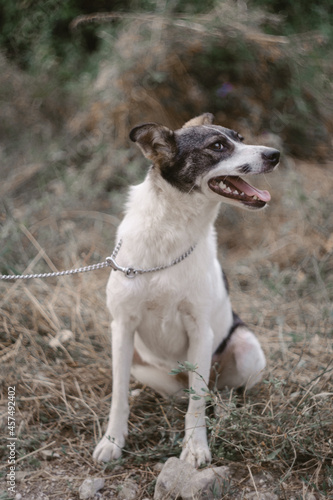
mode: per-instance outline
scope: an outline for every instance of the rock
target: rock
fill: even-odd
[[[56,452],[49,449],[45,450],[40,451],[40,454],[44,459],[49,461],[60,457],[59,453]]]
[[[158,462],[153,466],[153,470],[156,472],[161,472],[164,466],[164,463],[160,462]]]
[[[272,475],[268,472],[267,471],[263,471],[263,472],[254,475],[247,480],[246,484],[249,485],[249,489],[251,490],[251,495],[253,492],[253,488],[254,484],[258,491],[261,490],[267,491],[267,489],[271,488],[274,483],[274,479]]]
[[[138,389],[134,389],[130,391],[130,396],[134,398],[138,397],[141,394],[142,390],[143,389],[136,388]]]
[[[65,344],[74,339],[74,335],[72,331],[68,330],[61,330],[57,332],[56,336],[49,340],[49,346],[55,349],[58,347],[60,347]]]
[[[16,474],[16,481],[19,482],[24,481],[25,477],[32,473],[30,472],[32,471],[17,471]],[[1,494],[0,497],[1,499]]]
[[[187,491],[182,490],[182,494],[184,499],[185,500],[184,494],[186,493],[186,498],[192,499],[192,494],[197,494],[198,498],[208,500],[213,499],[220,498],[225,487],[226,483],[229,483],[228,478],[230,474],[229,468],[225,466],[220,466],[222,467],[209,468],[198,471],[195,471],[193,482],[189,490]]]
[[[189,482],[195,470],[191,465],[175,457],[171,457],[166,462],[162,470],[157,479],[154,495],[154,500],[164,500],[175,499],[179,496],[183,486]]]
[[[118,499],[125,500],[136,500],[138,497],[138,485],[133,480],[129,479],[128,479],[124,481],[125,482],[121,485],[121,489],[118,494]]]
[[[165,464],[157,480],[154,496],[154,500],[172,500],[180,497],[183,500],[212,500],[221,496],[226,480],[228,480],[229,472],[228,467],[221,467],[209,468],[201,470],[197,470],[187,463],[172,456]]]
[[[279,499],[278,495],[268,492],[252,491],[254,492],[247,493],[244,497],[243,496],[244,500],[277,500]]]
[[[85,480],[82,484],[79,489],[79,496],[80,500],[83,500],[93,498],[97,491],[103,488],[104,486],[105,480],[101,478],[90,478]]]

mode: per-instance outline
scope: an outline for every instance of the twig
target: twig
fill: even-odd
[[[135,21],[148,22],[154,24],[159,22],[159,25],[166,24],[173,25],[177,27],[187,29],[199,33],[220,36],[224,33],[219,29],[214,29],[209,25],[205,26],[204,21],[207,22],[217,18],[215,17],[195,16],[191,18],[184,19],[184,16],[180,17],[176,16],[170,17],[155,14],[151,15],[136,13],[132,14],[119,12],[96,13],[78,16],[70,24],[70,30],[76,30],[80,24],[95,22],[109,22],[118,19],[123,19]],[[239,31],[249,39],[262,43],[287,44],[291,43],[288,37],[271,35],[258,32],[253,29],[250,31],[248,25],[237,22],[233,22],[229,19],[227,24],[235,30]],[[226,20],[218,13],[222,26],[226,26]]]
[[[258,500],[260,498],[259,495],[256,485],[256,484],[253,477],[251,469],[248,463],[247,466],[247,467],[249,471],[250,477],[254,486]]]
[[[33,245],[43,257],[45,261],[53,272],[57,272],[58,270],[51,260],[48,256],[44,249],[43,249],[27,228],[22,224],[19,225],[19,226],[21,230]]]

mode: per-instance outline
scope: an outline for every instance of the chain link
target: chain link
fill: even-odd
[[[120,240],[113,251],[112,255],[106,258],[106,261],[99,263],[70,270],[49,273],[18,275],[0,275],[0,280],[9,281],[23,280],[41,278],[39,279],[72,275],[102,269],[106,267],[110,267],[115,271],[122,271],[127,278],[133,278],[140,274],[150,273],[155,272],[169,268],[181,262],[192,253],[196,245],[191,246],[185,253],[167,265],[163,265],[152,268],[144,269],[129,267],[124,268],[116,263],[115,259],[119,251],[122,244],[122,240]]]

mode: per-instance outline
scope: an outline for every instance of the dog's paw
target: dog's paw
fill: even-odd
[[[180,459],[185,461],[190,464],[194,467],[199,467],[202,465],[209,464],[211,461],[211,454],[207,443],[196,443],[191,439],[183,444],[184,448],[180,456]]]
[[[99,462],[108,462],[120,458],[122,452],[122,448],[124,445],[124,440],[120,444],[119,441],[105,435],[98,444],[95,449],[93,453],[93,459]]]

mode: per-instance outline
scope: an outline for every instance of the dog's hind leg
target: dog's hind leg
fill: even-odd
[[[265,356],[259,342],[253,333],[239,319],[235,314],[234,317],[237,321],[236,325],[228,339],[224,344],[222,349],[218,349],[212,357],[212,364],[210,380],[210,386],[216,385],[219,390],[225,387],[234,388],[244,387],[249,389],[259,382],[262,378],[264,369],[266,365]]]
[[[164,370],[163,370],[151,365],[141,365],[137,364],[132,366],[131,372],[135,379],[144,385],[148,386],[164,397],[166,398],[171,396],[178,398],[184,396],[183,390],[186,386],[181,383],[176,376],[172,376]]]
[[[178,398],[184,395],[183,389],[187,387],[188,383],[188,377],[181,374],[174,376],[169,373],[171,371],[163,367],[159,367],[148,363],[142,360],[137,350],[135,348],[131,372],[135,379],[144,385],[147,385],[165,398],[172,396]]]

